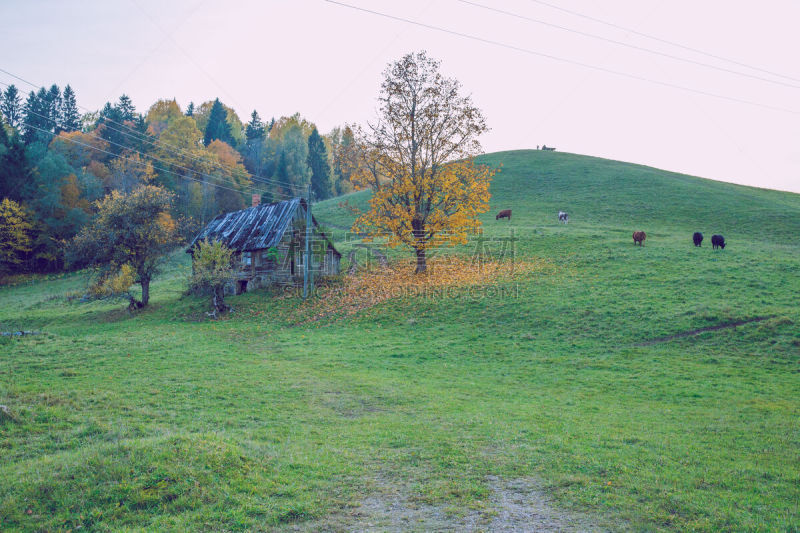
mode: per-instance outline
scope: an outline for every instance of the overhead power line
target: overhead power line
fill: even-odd
[[[210,183],[187,176],[165,169],[153,165],[153,167],[162,172],[168,173],[183,179],[185,179],[199,183],[203,185],[209,185],[215,187],[232,191],[240,194],[243,191],[229,187],[228,187],[214,183]],[[115,154],[106,150],[69,138],[61,138],[64,140],[103,153],[130,161],[133,160],[129,157],[126,157],[122,155]],[[33,129],[52,136],[57,136],[53,132],[34,126],[26,126]]]
[[[224,178],[226,176],[216,176],[177,164],[165,161],[155,156],[136,150],[131,147],[103,138],[93,132],[89,132],[84,134],[101,141],[110,144],[151,159],[155,161],[197,174],[211,179],[223,181],[232,185],[237,186],[237,184]],[[54,133],[34,126],[25,125],[25,127],[30,127],[40,131],[44,131],[53,136],[58,136]],[[29,111],[29,113],[49,121],[49,117],[35,112]],[[275,192],[274,194],[288,198],[294,197]],[[62,140],[73,141],[70,138],[60,137]],[[254,190],[258,190],[253,186],[243,186]],[[113,155],[113,152],[104,152]],[[233,178],[232,173],[229,178]]]
[[[236,183],[228,180],[223,176],[216,176],[205,173],[183,166],[170,163],[149,154],[143,153],[121,144],[109,141],[90,132],[84,134],[93,138],[112,145],[120,147],[128,151],[167,165],[171,165],[175,167],[219,182],[220,181],[229,185],[238,186]],[[54,137],[58,137],[62,140],[76,144],[116,157],[131,161],[131,158],[102,149],[76,140],[68,137],[61,137],[50,131],[36,126],[26,125],[26,126]],[[155,169],[195,181],[199,183],[206,184],[219,187],[240,193],[249,189],[250,192],[262,192],[251,185],[241,185],[239,189],[223,186],[216,183],[202,181],[153,165]],[[288,199],[295,197],[275,192],[273,194]],[[36,113],[31,113],[42,118],[48,118],[43,115]]]
[[[128,134],[114,128],[108,128],[114,131],[129,136],[133,135],[135,139],[165,148],[169,152],[199,161],[199,159],[183,149],[164,142],[159,139],[152,139],[147,135],[137,131],[126,124],[115,121],[107,117],[103,117],[104,123],[109,122],[117,125],[131,132],[132,133]],[[277,185],[283,187],[295,187],[290,183],[253,174],[251,176],[256,181],[260,181],[267,184]],[[37,89],[44,88],[43,86],[35,84],[0,67],[0,71]],[[83,106],[77,105],[86,112],[91,112],[93,111]],[[228,171],[223,165],[216,164],[217,168]],[[7,86],[9,85],[0,81],[0,84]]]
[[[723,61],[750,69],[797,82],[800,82],[800,78],[790,76],[758,67],[742,62],[679,43],[642,32],[604,20],[578,12],[570,10],[566,8],[540,0],[528,0],[530,1],[539,4],[582,18],[649,39],[676,47],[715,59]]]
[[[462,3],[508,16],[554,28],[572,33],[640,51],[720,71],[740,76],[765,82],[797,89],[800,89],[800,85],[797,85],[760,76],[703,62],[640,46],[571,28],[520,14],[489,6],[469,0],[456,0]]]
[[[587,63],[505,43],[454,30],[385,13],[333,0],[325,0],[326,2],[359,11],[402,22],[460,37],[532,55],[570,64],[635,80],[724,100],[792,114],[800,114],[800,111],[784,108],[763,103],[710,92],[650,78]]]

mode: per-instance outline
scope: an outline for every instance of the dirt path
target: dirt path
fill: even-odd
[[[405,487],[379,479],[368,496],[348,514],[334,516],[318,521],[293,525],[289,531],[370,532],[374,533],[437,532],[463,532],[467,533],[490,532],[563,532],[567,533],[612,531],[586,515],[559,509],[552,499],[535,480],[528,478],[505,480],[495,477],[488,477],[487,483],[491,492],[490,500],[484,510],[468,510],[464,513],[455,512],[452,507],[424,503],[414,499]]]
[[[676,339],[697,335],[704,332],[713,331],[729,328],[733,328],[747,324],[760,322],[775,317],[771,316],[763,316],[750,319],[732,322],[678,333],[642,342],[635,345],[638,346],[647,346],[670,341]]]

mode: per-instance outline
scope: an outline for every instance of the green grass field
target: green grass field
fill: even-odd
[[[177,251],[152,287],[152,307],[132,317],[122,301],[79,302],[86,280],[82,273],[43,277],[0,289],[0,330],[38,330],[41,335],[0,340],[0,401],[14,416],[0,418],[0,530],[251,530],[338,529],[369,495],[386,485],[401,487],[415,504],[435,506],[454,524],[468,512],[491,514],[489,479],[537,479],[562,509],[584,512],[605,528],[641,531],[799,531],[800,522],[800,195],[729,185],[640,166],[563,153],[521,151],[484,155],[483,162],[503,165],[492,186],[491,212],[483,216],[485,240],[515,235],[515,259],[544,258],[552,268],[466,294],[401,296],[346,318],[336,315],[296,326],[303,302],[264,291],[229,298],[237,312],[221,321],[206,318],[207,301],[186,294],[187,255]],[[334,199],[316,206],[315,216],[323,223],[344,227],[353,219]],[[711,234],[722,233],[729,244],[724,251],[711,251]],[[476,249],[476,241],[441,253],[468,255]],[[633,246],[631,232],[647,231],[646,246]],[[495,212],[513,208],[513,221],[494,221]],[[696,330],[756,319],[761,321],[692,334]],[[569,226],[556,223],[558,209],[570,212]],[[707,237],[701,249],[692,245],[694,230]],[[365,203],[364,192],[347,196],[350,203]],[[339,230],[340,250],[351,250]]]

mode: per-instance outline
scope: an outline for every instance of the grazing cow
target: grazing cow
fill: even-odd
[[[506,218],[510,221],[512,213],[512,210],[508,209],[504,210],[501,210],[496,216],[496,220],[498,220],[502,218]]]
[[[713,235],[712,238],[712,245],[713,249],[717,249],[719,246],[719,248],[724,249],[726,245],[724,238],[722,235]]]
[[[558,215],[558,220],[563,223],[566,224],[568,223],[568,219],[569,219],[568,213],[559,210]]]
[[[635,231],[632,236],[633,238],[634,244],[640,244],[642,247],[646,238],[646,235],[644,231]]]
[[[694,244],[696,247],[700,247],[703,240],[703,234],[699,232],[695,232],[693,235],[693,240]]]

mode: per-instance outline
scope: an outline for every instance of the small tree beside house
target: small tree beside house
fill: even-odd
[[[192,274],[190,280],[190,287],[195,290],[210,293],[215,314],[228,312],[229,308],[224,299],[224,287],[233,281],[234,273],[232,266],[233,258],[233,252],[220,241],[211,241],[205,239],[196,245],[192,258]]]

